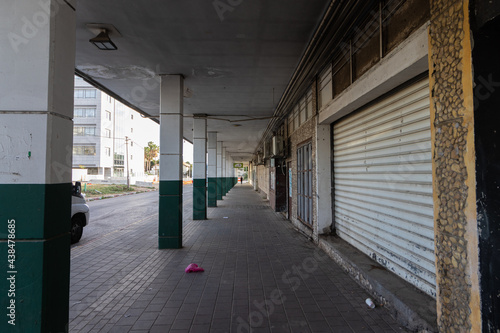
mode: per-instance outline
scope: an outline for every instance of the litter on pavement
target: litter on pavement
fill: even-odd
[[[203,272],[204,270],[204,269],[200,267],[196,264],[194,263],[192,263],[188,265],[185,270],[186,273],[195,272]]]

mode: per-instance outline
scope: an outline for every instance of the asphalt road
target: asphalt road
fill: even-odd
[[[90,224],[84,228],[83,235],[80,241],[71,247],[82,246],[89,242],[99,239],[114,231],[124,228],[133,223],[158,214],[159,192],[154,191],[139,194],[129,195],[106,199],[88,202],[90,209]],[[184,185],[183,189],[184,213],[184,218],[192,216],[192,195],[193,189],[192,185]]]

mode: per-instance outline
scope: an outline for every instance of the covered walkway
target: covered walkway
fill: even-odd
[[[385,308],[370,309],[364,304],[368,295],[329,258],[279,214],[272,211],[267,201],[261,198],[250,185],[237,184],[216,207],[208,209],[208,220],[192,220],[191,214],[185,215],[183,231],[184,248],[176,250],[157,250],[157,218],[153,217],[136,223],[128,228],[111,234],[85,246],[74,248],[71,253],[70,332],[299,332],[403,332]],[[188,263],[197,263],[206,270],[202,273],[183,273]]]

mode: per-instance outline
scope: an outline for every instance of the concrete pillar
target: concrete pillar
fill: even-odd
[[[222,178],[223,176],[223,163],[222,148],[223,142],[221,141],[217,141],[217,200],[222,200],[223,198]]]
[[[0,306],[3,310],[3,317],[0,323],[0,332],[67,332],[69,313],[70,244],[72,148],[73,140],[73,99],[76,19],[74,10],[69,3],[59,1],[51,6],[45,6],[39,1],[6,1],[0,5],[0,94],[0,217],[2,228],[0,235],[0,252],[2,256],[2,269],[0,273]],[[15,294],[8,291],[15,285]]]
[[[209,132],[208,135],[208,207],[217,207],[217,132]]]
[[[229,172],[227,180],[228,193],[233,187],[233,170],[234,172],[233,165],[233,160],[230,155],[228,160],[227,167]]]
[[[207,171],[207,121],[205,117],[199,118],[195,116],[193,122],[194,128],[193,139],[193,181],[193,220],[202,220],[206,219],[207,199],[206,175]]]
[[[474,87],[472,59],[472,46],[473,42],[470,25],[470,14],[469,1],[446,0],[438,2],[430,1],[431,21],[429,31],[429,61],[431,132],[432,144],[433,184],[435,231],[436,275],[437,293],[436,297],[438,330],[444,332],[477,332],[492,331],[482,326],[481,309],[480,303],[478,229],[476,210],[480,198],[476,198],[476,162],[474,136],[474,101],[479,96],[474,96]],[[442,36],[452,36],[447,39]]]
[[[232,157],[230,160],[230,185],[232,189],[236,184],[235,180],[236,172],[234,168],[234,160]]]
[[[229,155],[228,157],[228,172],[227,179],[228,193],[231,190],[232,186],[231,182],[232,176],[232,159]]]
[[[222,178],[221,182],[222,186],[222,195],[225,196],[227,192],[226,180],[227,178],[227,162],[226,149],[224,146],[222,149],[222,161],[223,159],[222,166]]]
[[[256,165],[254,165],[253,178],[253,186],[255,191],[258,191],[258,166]]]
[[[318,123],[316,130],[314,139],[316,143],[315,165],[316,169],[315,175],[316,199],[316,204],[315,211],[317,219],[317,223],[314,226],[313,238],[317,243],[319,235],[331,232],[332,216],[332,202],[331,193],[332,189],[331,184],[331,158],[330,125],[319,125]]]
[[[183,77],[180,75],[162,75],[161,80],[160,113],[160,183],[158,243],[159,249],[182,248],[183,195],[182,168],[183,120]]]

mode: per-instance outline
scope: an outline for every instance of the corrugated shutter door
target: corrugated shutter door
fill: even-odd
[[[341,120],[334,124],[334,171],[335,201],[335,226],[339,236],[389,269],[428,294],[435,297],[435,272],[432,181],[430,116],[428,79],[418,82]]]

